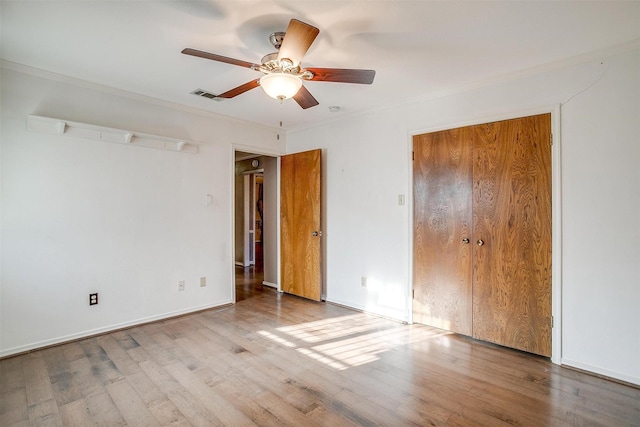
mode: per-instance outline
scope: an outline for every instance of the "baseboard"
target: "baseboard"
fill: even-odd
[[[404,319],[383,313],[367,310],[367,308],[363,306],[359,306],[339,301],[339,300],[332,299],[330,300],[328,299],[324,302],[334,305],[371,315],[382,318],[392,321],[406,324],[409,322],[405,319]]]
[[[368,307],[350,302],[342,301],[338,299],[327,297],[326,302],[361,311],[366,313],[371,314],[391,320],[405,323],[409,323],[405,313],[398,310],[372,310]]]
[[[183,316],[214,308],[220,308],[232,304],[232,301],[224,301],[219,303],[165,313],[155,316],[151,316],[117,324],[59,337],[21,346],[11,348],[4,350],[0,350],[0,360],[6,358],[63,344],[115,332],[117,331],[131,328],[154,322]]]
[[[277,284],[265,281],[264,281],[261,283],[265,286],[271,287],[277,289],[278,287],[278,285]]]
[[[640,378],[637,377],[587,364],[564,358],[560,361],[562,366],[598,376],[610,380],[623,383],[637,388],[640,387]]]

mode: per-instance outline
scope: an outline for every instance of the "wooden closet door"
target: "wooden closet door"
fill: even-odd
[[[473,197],[473,238],[474,248],[473,271],[473,336],[479,339],[546,356],[551,356],[551,171],[550,114],[535,116],[474,126]]]
[[[472,148],[470,127],[414,136],[413,140],[414,160],[413,168],[414,190],[414,284],[413,315],[414,321],[467,335],[472,335],[472,309],[471,260],[473,244],[468,243],[471,235]]]

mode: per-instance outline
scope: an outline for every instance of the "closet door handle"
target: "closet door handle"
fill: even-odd
[[[480,239],[476,242],[478,246],[482,246],[484,245],[484,241],[481,239]]]
[[[462,243],[467,244],[471,243],[470,242],[470,239],[465,237],[465,238],[462,239]]]

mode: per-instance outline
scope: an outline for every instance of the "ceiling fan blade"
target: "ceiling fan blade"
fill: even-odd
[[[235,65],[248,68],[252,68],[259,67],[259,65],[244,61],[219,55],[198,50],[189,48],[182,49],[183,54],[194,56]]]
[[[225,98],[229,99],[244,93],[259,86],[259,78],[248,82],[244,84],[216,96],[216,98]]]
[[[325,68],[307,68],[306,70],[311,71],[314,76],[309,80],[316,81],[339,82],[343,83],[370,84],[373,82],[375,75],[375,70],[347,69]]]
[[[297,93],[293,98],[300,106],[301,108],[306,109],[318,105],[319,103],[303,85]]]
[[[298,66],[301,60],[319,33],[319,29],[296,19],[292,19],[285,33],[285,37],[279,50],[278,59],[279,60],[286,58],[292,61],[294,66]]]

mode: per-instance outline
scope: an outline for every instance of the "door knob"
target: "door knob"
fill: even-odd
[[[479,246],[483,246],[484,245],[484,241],[481,239],[480,238],[477,242],[478,247]]]
[[[462,239],[462,241],[464,244],[468,244],[470,243],[470,239],[465,237],[465,238]]]
[[[322,232],[320,231],[314,231],[312,234],[312,236],[316,237],[318,236],[322,236]]]

